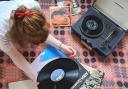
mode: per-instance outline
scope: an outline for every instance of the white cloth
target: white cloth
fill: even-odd
[[[13,0],[9,1],[0,1],[0,50],[5,51],[3,52],[8,52],[11,48],[12,43],[10,42],[9,41],[5,35],[6,33],[9,29],[9,21],[10,15],[12,10],[16,10],[19,6],[23,5],[27,7],[28,8],[34,8],[41,9],[41,8],[38,2],[33,0]]]

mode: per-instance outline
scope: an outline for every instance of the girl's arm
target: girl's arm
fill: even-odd
[[[55,47],[59,49],[69,56],[69,57],[73,58],[76,54],[76,51],[71,47],[64,44],[58,40],[50,34],[49,35],[46,41],[44,42]]]
[[[58,40],[50,34],[49,33],[47,40],[44,42],[55,47],[59,49],[60,49],[60,47],[63,43]]]

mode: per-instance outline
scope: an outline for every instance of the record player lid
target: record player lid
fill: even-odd
[[[97,9],[105,15],[107,16],[117,24],[123,28],[124,30],[128,31],[128,0],[96,0],[95,4],[95,8]]]

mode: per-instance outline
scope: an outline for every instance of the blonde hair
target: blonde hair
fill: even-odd
[[[10,39],[14,42],[18,43],[19,45],[23,46],[28,43],[32,44],[36,44],[37,45],[44,42],[47,38],[49,33],[49,24],[46,19],[42,12],[39,10],[33,9],[29,9],[24,6],[20,6],[19,8],[16,9],[18,10],[12,11],[10,18],[10,29],[7,33],[7,37],[9,37],[9,39]],[[25,14],[22,16],[18,16],[17,12],[18,13],[25,13],[30,10],[31,10],[32,13],[30,14]]]

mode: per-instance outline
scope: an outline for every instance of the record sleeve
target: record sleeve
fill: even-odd
[[[70,7],[68,6],[60,6],[62,7],[57,6],[54,6],[50,7],[50,24],[53,26],[70,26],[71,24],[71,16]]]

